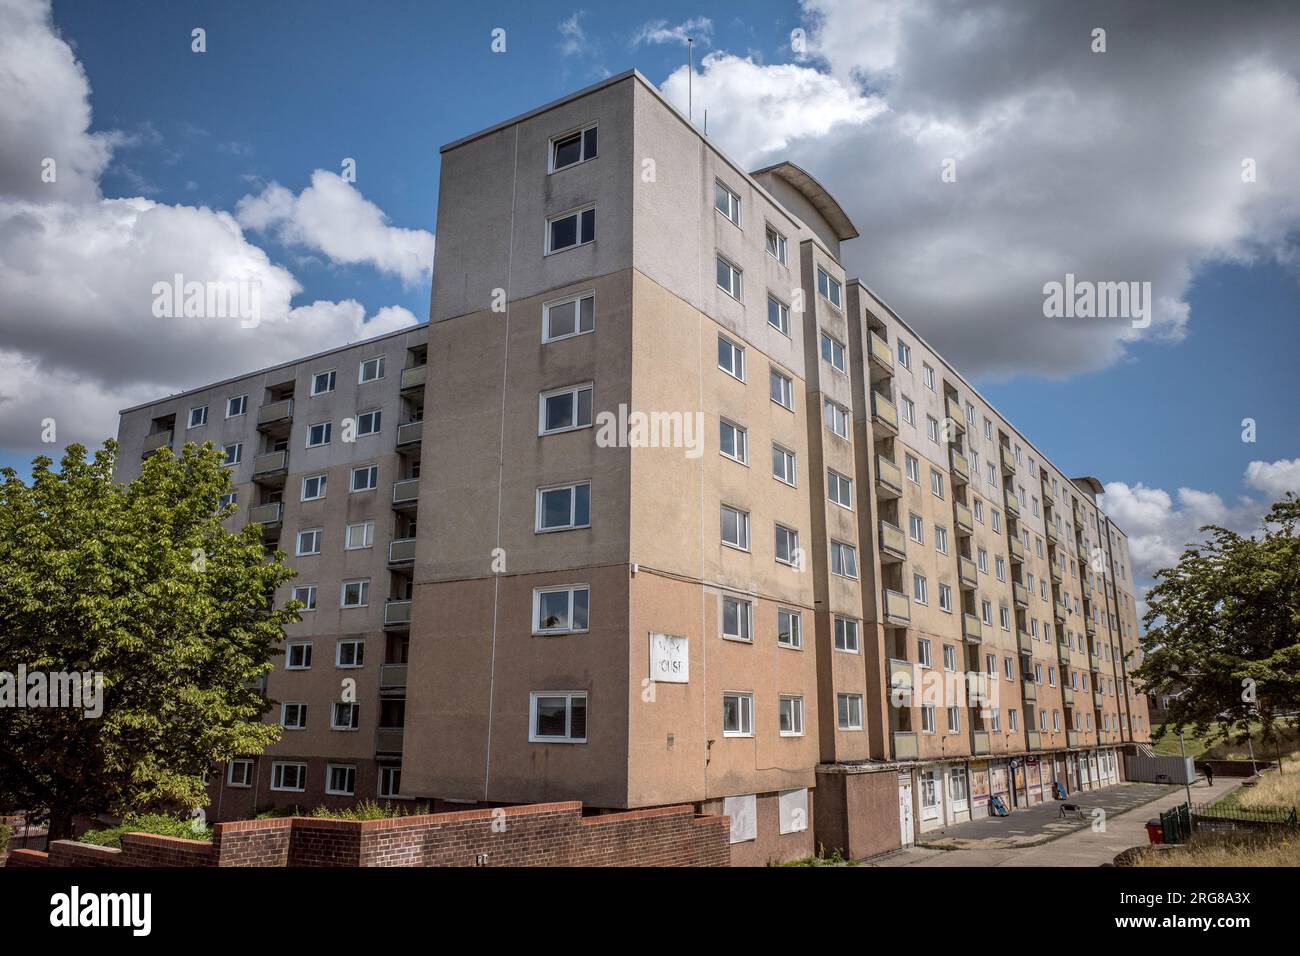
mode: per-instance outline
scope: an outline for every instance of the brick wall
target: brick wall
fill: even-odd
[[[55,840],[48,855],[30,851],[14,851],[9,866],[311,866],[726,866],[731,863],[728,820],[721,816],[697,816],[690,806],[668,807],[584,817],[579,801],[453,812],[369,821],[349,821],[307,818],[281,818],[215,824],[212,843],[141,834],[124,834],[121,850]]]

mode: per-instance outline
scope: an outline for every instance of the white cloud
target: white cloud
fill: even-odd
[[[698,44],[706,45],[712,40],[713,22],[709,17],[695,17],[673,26],[666,20],[656,20],[642,25],[632,39],[632,46],[638,46],[648,44],[685,43],[688,37],[693,37]]]
[[[390,225],[385,214],[338,174],[320,169],[313,172],[310,185],[297,196],[278,183],[272,182],[259,194],[245,196],[236,204],[236,217],[245,228],[274,234],[281,242],[323,253],[333,263],[370,265],[381,271],[399,276],[408,285],[429,277],[432,269],[435,241],[433,234],[423,230],[400,228]]]
[[[1248,465],[1244,479],[1248,485],[1265,493],[1271,501],[1281,500],[1289,491],[1300,495],[1300,458],[1288,460],[1281,460],[1273,462],[1253,461]]]
[[[585,11],[579,10],[558,24],[557,29],[563,39],[559,45],[561,54],[565,56],[575,56],[589,51],[587,36],[581,24],[581,18],[585,15]]]

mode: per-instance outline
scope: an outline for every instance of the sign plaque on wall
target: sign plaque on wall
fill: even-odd
[[[673,635],[655,632],[649,633],[650,656],[650,677],[654,682],[671,683],[689,683],[689,642],[686,636]]]

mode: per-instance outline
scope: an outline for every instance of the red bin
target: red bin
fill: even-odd
[[[1153,845],[1163,844],[1163,827],[1159,818],[1149,820],[1146,824],[1146,827],[1149,843]]]

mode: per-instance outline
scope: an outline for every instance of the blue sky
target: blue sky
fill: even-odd
[[[838,0],[547,7],[531,3],[314,2],[236,3],[77,0],[53,5],[53,30],[30,24],[10,42],[37,79],[23,94],[41,99],[7,128],[28,131],[32,157],[102,149],[101,161],[87,159],[82,192],[59,197],[65,216],[85,215],[87,236],[118,212],[108,200],[143,197],[173,213],[207,209],[203,229],[239,229],[231,249],[283,281],[286,310],[322,303],[339,335],[362,334],[427,313],[429,275],[362,250],[343,251],[286,212],[257,224],[245,205],[253,198],[301,199],[318,169],[337,174],[345,156],[357,160],[357,182],[341,198],[424,256],[436,221],[439,145],[633,66],[677,101],[684,84],[682,31],[697,34],[696,114],[709,107],[714,141],[752,167],[789,157],[820,178],[846,207],[865,237],[845,247],[846,263],[957,365],[1066,472],[1096,474],[1108,485],[1109,508],[1132,535],[1151,538],[1139,565],[1158,561],[1202,519],[1249,525],[1265,499],[1300,483],[1300,414],[1292,393],[1299,342],[1295,243],[1300,207],[1294,160],[1300,137],[1296,31],[1284,5],[1263,4],[1249,22],[1208,11],[1171,21],[1168,9],[1104,3],[1083,17],[1069,3],[973,5],[965,14],[934,3],[843,6]],[[1153,279],[1162,304],[1147,335],[1047,328],[1039,310],[1041,282],[1067,271],[1101,279]],[[99,409],[221,377],[191,366],[184,381],[150,378],[121,348],[124,371],[108,374],[90,356],[69,359],[12,323],[0,348],[85,383],[77,399]],[[25,407],[0,387],[0,409],[18,423],[0,430],[0,462],[23,469],[38,448],[28,441],[39,406]],[[75,70],[45,47],[46,37],[66,43],[83,71],[89,126],[78,118]],[[280,355],[268,337],[251,350],[221,352],[227,363]],[[963,171],[955,188],[938,186],[937,163],[951,154]],[[1261,173],[1253,191],[1237,178],[1238,156],[1257,157]],[[30,287],[0,290],[42,324]],[[1108,24],[1110,51],[1088,52],[1089,29]],[[73,318],[51,306],[62,341],[79,337]],[[1026,322],[1045,330],[1042,351],[1022,346]],[[110,346],[142,333],[117,315]],[[1255,445],[1239,440],[1245,416],[1259,423]],[[204,27],[208,52],[192,53],[190,31]],[[42,0],[3,0],[37,17]],[[506,53],[489,50],[495,28],[506,30]],[[0,191],[30,203],[35,193],[0,183]],[[791,49],[794,28],[804,28],[808,50]]]

